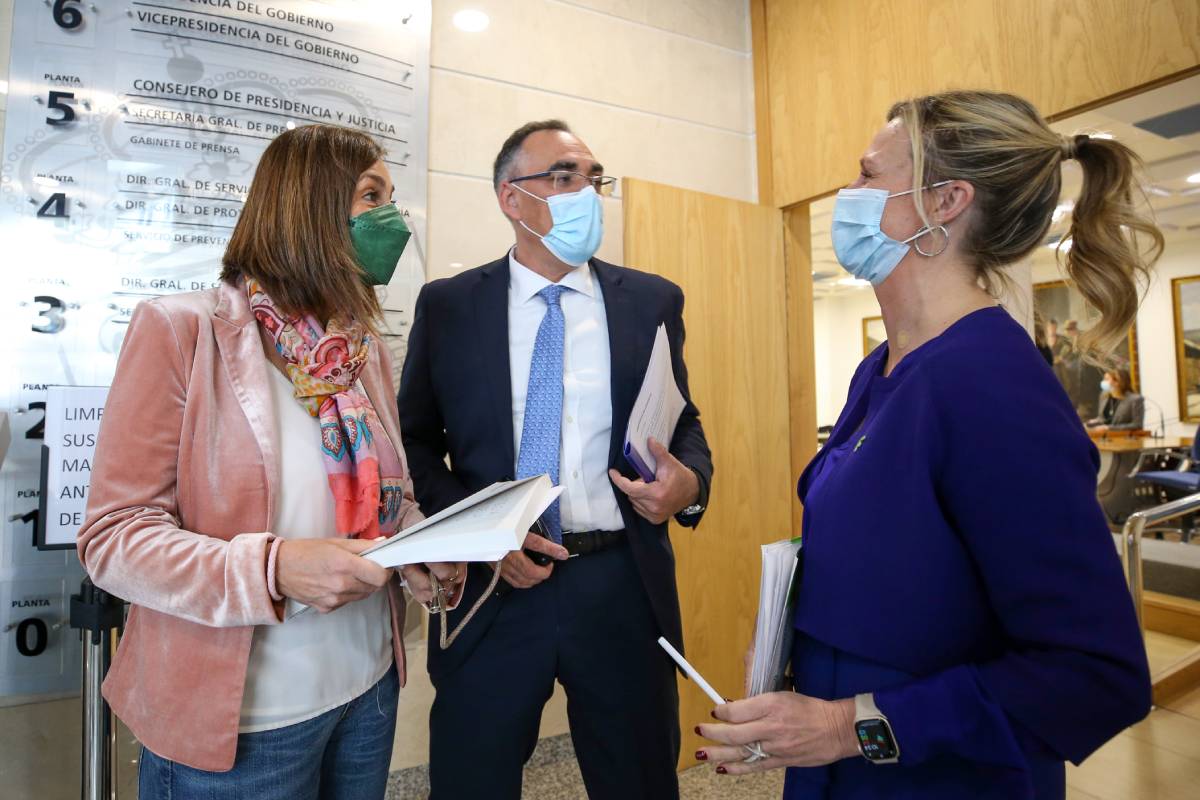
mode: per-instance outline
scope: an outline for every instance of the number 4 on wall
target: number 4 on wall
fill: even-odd
[[[58,192],[51,195],[39,209],[37,212],[37,217],[42,218],[65,218],[69,217],[69,213],[67,209],[67,199],[65,193]]]

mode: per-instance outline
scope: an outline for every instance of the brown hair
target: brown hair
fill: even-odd
[[[355,256],[348,223],[355,187],[361,174],[385,155],[381,147],[367,134],[345,127],[320,124],[298,127],[281,134],[270,143],[260,159],[244,205],[224,255],[221,279],[234,285],[243,276],[257,280],[285,315],[313,314],[322,325],[332,319],[357,320],[373,330],[381,314],[379,302]]]
[[[1135,169],[1142,165],[1136,153],[1117,141],[1085,136],[1064,137],[1051,130],[1030,102],[1009,94],[980,91],[952,91],[896,103],[888,113],[888,120],[901,119],[912,140],[916,208],[925,217],[920,188],[938,180],[966,180],[976,189],[973,210],[961,239],[961,251],[991,292],[1005,278],[999,269],[1030,254],[1045,238],[1061,191],[1061,162],[1077,158],[1083,170],[1083,188],[1073,210],[1066,261],[1066,275],[1101,318],[1083,335],[1083,348],[1097,356],[1107,353],[1133,323],[1150,268],[1163,249],[1163,234],[1134,206]]]
[[[1121,368],[1112,368],[1107,371],[1107,374],[1112,376],[1115,380],[1116,386],[1123,395],[1133,391],[1131,374],[1129,370]]]

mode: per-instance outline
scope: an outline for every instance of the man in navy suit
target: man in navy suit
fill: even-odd
[[[500,587],[447,650],[439,648],[440,621],[431,620],[428,669],[437,692],[431,715],[430,778],[433,800],[520,797],[523,766],[536,746],[542,710],[557,680],[565,687],[572,741],[591,798],[677,798],[676,768],[680,741],[674,668],[655,640],[661,635],[681,647],[682,629],[667,519],[694,528],[705,510],[712,473],[711,455],[687,386],[681,289],[661,278],[594,259],[602,234],[601,198],[614,184],[587,147],[559,120],[522,125],[503,145],[494,164],[494,185],[501,210],[513,225],[516,246],[492,263],[425,285],[417,301],[398,400],[404,444],[422,511],[432,514],[495,482],[548,472],[565,491],[541,519],[543,535],[529,535],[525,545],[544,565],[517,551],[500,562]],[[687,403],[669,445],[651,444],[657,463],[654,480],[645,483],[625,462],[621,444],[660,323],[667,327],[674,376]],[[492,566],[473,564],[463,599],[448,619],[452,629],[491,581]]]

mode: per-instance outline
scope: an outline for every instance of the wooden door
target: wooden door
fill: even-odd
[[[626,265],[661,275],[680,285],[685,293],[686,358],[691,392],[713,453],[715,473],[708,511],[698,529],[672,528],[688,658],[719,692],[732,699],[743,695],[743,654],[752,636],[760,578],[760,544],[794,536],[795,482],[792,448],[793,422],[802,441],[815,443],[815,411],[812,391],[792,392],[807,409],[789,410],[789,359],[812,374],[811,279],[796,281],[790,304],[785,271],[785,226],[781,210],[632,179],[623,182],[624,246]],[[708,720],[712,704],[699,688],[681,679],[682,768],[694,765],[693,752],[701,742],[692,731],[696,724]],[[798,310],[799,319],[789,319],[789,305]]]

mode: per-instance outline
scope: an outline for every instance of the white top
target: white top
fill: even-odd
[[[274,729],[302,722],[346,703],[364,693],[386,673],[394,659],[387,593],[382,589],[366,599],[346,605],[327,615],[309,611],[277,625],[255,626],[250,653],[238,731],[244,733]],[[335,507],[323,464],[318,422],[294,399],[292,383],[268,362],[269,384],[278,437],[280,489],[272,532],[285,539],[330,537],[335,530]],[[293,601],[288,601],[288,614],[295,608]]]
[[[560,484],[565,487],[560,502],[563,531],[620,530],[624,525],[607,471],[612,428],[611,367],[608,330],[603,297],[590,265],[584,265],[571,270],[559,283],[570,290],[562,293],[560,302],[565,320],[563,379],[564,391],[561,437]],[[546,313],[547,305],[537,293],[552,282],[521,265],[515,258],[515,248],[509,253],[510,271],[508,319],[514,453],[518,461],[531,361],[538,329]]]

